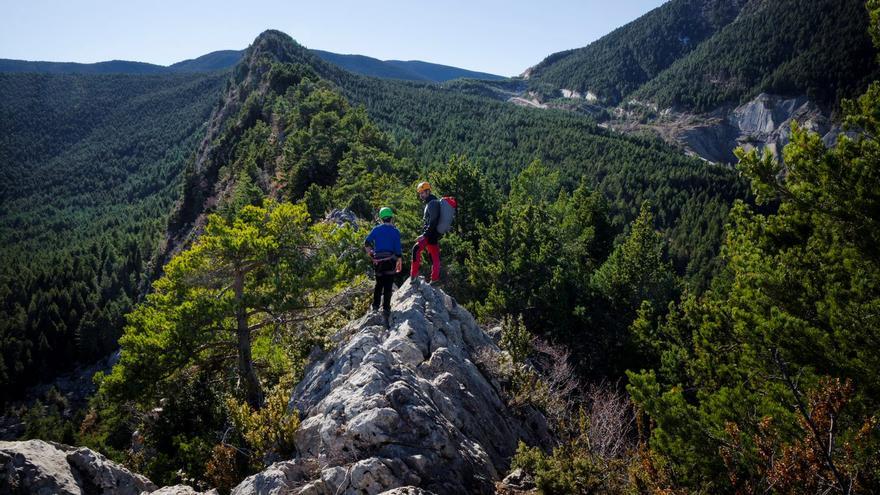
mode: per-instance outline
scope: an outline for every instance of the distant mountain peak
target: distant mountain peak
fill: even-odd
[[[246,50],[217,50],[195,58],[183,60],[167,66],[131,61],[115,60],[92,63],[50,62],[0,59],[0,73],[23,73],[132,74],[156,74],[212,72],[231,69],[244,60],[249,59],[252,63],[260,59],[284,63],[301,63],[313,67],[324,76],[333,71],[328,64],[357,74],[381,78],[440,83],[455,79],[504,80],[503,76],[417,60],[381,60],[360,54],[342,54],[306,48],[289,35],[276,29],[268,29],[259,34]]]

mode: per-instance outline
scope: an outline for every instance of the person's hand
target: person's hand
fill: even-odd
[[[402,259],[400,258],[398,258],[396,263],[395,272],[396,273],[400,273],[402,270]]]
[[[368,247],[364,249],[367,251],[365,252],[369,255],[368,256],[372,257],[374,253],[374,250]]]

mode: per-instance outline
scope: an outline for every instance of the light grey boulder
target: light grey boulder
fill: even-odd
[[[20,442],[0,442],[0,493],[18,493],[72,495],[80,495],[82,480],[71,468],[67,461],[66,452],[52,444],[38,440],[31,440]]]
[[[96,493],[126,495],[135,495],[156,490],[156,486],[144,476],[134,473],[110,461],[101,454],[87,448],[81,447],[68,453],[66,459],[70,466],[80,473],[85,485],[97,490]]]
[[[172,486],[167,486],[155,491],[151,492],[150,495],[219,495],[219,493],[216,489],[212,489],[205,492],[199,492],[187,485],[176,485]]]
[[[436,495],[432,492],[430,492],[420,488],[411,486],[401,487],[392,489],[381,493],[380,495]]]
[[[135,495],[156,490],[156,486],[143,476],[134,473],[110,461],[100,454],[85,448],[79,448],[38,440],[14,442],[0,442],[0,493],[59,494],[69,495],[94,494],[109,494]]]
[[[535,483],[533,478],[527,473],[521,469],[517,468],[510,472],[510,474],[502,480],[502,485],[508,488],[519,490],[529,490],[535,488]]]
[[[305,480],[313,479],[320,471],[315,463],[297,459],[290,461],[276,462],[264,470],[247,478],[232,490],[231,495],[281,495],[293,493],[326,493],[322,491],[305,492],[301,490],[308,484]]]
[[[332,223],[338,226],[349,225],[356,231],[359,229],[357,216],[352,211],[347,208],[342,209],[334,209],[326,214],[324,221],[328,223]]]
[[[273,493],[322,494],[377,494],[409,485],[437,493],[494,493],[494,481],[507,471],[519,439],[534,445],[548,445],[549,437],[545,418],[537,412],[509,411],[491,377],[485,376],[474,362],[479,353],[501,353],[495,342],[476,323],[472,316],[448,295],[420,280],[406,282],[394,294],[388,328],[380,315],[371,314],[350,323],[336,334],[337,349],[312,363],[292,395],[290,406],[299,412],[302,423],[296,435],[297,456],[291,463],[302,465],[309,460],[319,467],[317,472],[288,468],[280,476],[278,464],[244,481],[233,491],[235,495]]]

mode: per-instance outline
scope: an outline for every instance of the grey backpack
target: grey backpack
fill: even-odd
[[[447,233],[451,228],[455,215],[457,207],[457,202],[454,197],[446,196],[438,200],[440,204],[440,215],[437,227],[437,232],[441,234]]]

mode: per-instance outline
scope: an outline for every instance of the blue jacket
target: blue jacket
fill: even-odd
[[[394,253],[398,258],[402,257],[401,239],[399,230],[393,225],[389,223],[382,223],[373,228],[365,241],[365,245],[369,246],[372,245],[375,252],[387,252]]]

